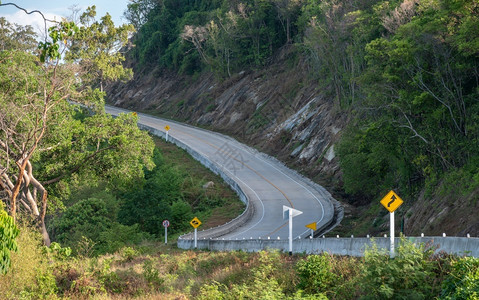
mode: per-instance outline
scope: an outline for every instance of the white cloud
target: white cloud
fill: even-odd
[[[25,26],[29,25],[33,27],[34,31],[38,33],[40,37],[45,37],[45,23],[43,17],[38,13],[27,14],[23,11],[18,11],[12,14],[8,14],[0,15],[6,18],[10,23],[14,23]],[[49,13],[43,13],[46,19],[51,20],[58,21],[62,21],[62,16],[57,14]],[[46,21],[47,28],[55,24],[54,23]]]

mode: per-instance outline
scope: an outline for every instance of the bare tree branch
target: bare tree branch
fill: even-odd
[[[20,10],[24,11],[26,14],[30,14],[37,13],[41,15],[44,21],[44,23],[45,33],[47,34],[48,31],[47,28],[47,22],[58,23],[59,23],[58,21],[47,19],[42,12],[38,10],[28,11],[24,8],[21,7],[14,3],[0,3],[0,6],[8,6],[10,5],[15,7]],[[48,35],[47,36],[46,34],[45,40],[46,40]]]

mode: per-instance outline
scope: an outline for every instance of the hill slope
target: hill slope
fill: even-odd
[[[223,132],[278,158],[329,188],[336,198],[342,198],[349,204],[341,233],[375,234],[387,231],[387,212],[377,202],[391,189],[395,189],[406,202],[397,212],[406,233],[453,234],[476,233],[479,227],[477,192],[479,181],[477,166],[479,160],[477,116],[479,49],[476,36],[479,20],[477,3],[459,0],[417,1],[321,1],[313,0],[282,8],[278,1],[250,1],[242,3],[218,1],[208,6],[201,1],[175,8],[176,2],[164,1],[164,5],[154,8],[139,31],[128,64],[137,66],[137,74],[131,83],[111,85],[108,89],[110,103],[128,108],[154,113]]]

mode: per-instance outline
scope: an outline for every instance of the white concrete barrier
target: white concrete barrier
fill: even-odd
[[[293,253],[318,254],[324,252],[337,255],[356,256],[363,256],[366,249],[375,243],[379,249],[383,249],[389,252],[389,238],[380,237],[376,238],[319,238],[294,240],[293,245]],[[479,257],[479,238],[455,237],[407,237],[406,239],[418,245],[423,244],[429,249],[435,249],[436,253],[443,252],[460,255]],[[236,240],[224,240],[208,239],[198,241],[198,248],[219,251],[223,251],[240,250],[250,252],[254,252],[271,249],[278,249],[284,252],[288,252],[288,240],[264,239]],[[188,239],[180,238],[177,243],[178,247],[182,249],[193,249],[193,239]],[[395,244],[400,246],[400,238],[395,238]]]
[[[238,195],[241,201],[246,204],[246,207],[242,214],[227,223],[198,233],[200,238],[209,238],[218,237],[227,233],[241,226],[253,216],[254,212],[253,206],[249,205],[249,201],[246,195],[237,183],[223,171],[220,167],[210,160],[172,136],[169,136],[169,141],[186,151],[196,160],[216,174],[222,177],[222,178]],[[167,133],[152,127],[138,123],[138,127],[143,130],[147,130],[152,134],[164,138]],[[193,238],[193,234],[190,233],[183,236],[183,238]],[[199,246],[200,241],[198,241],[198,248]]]

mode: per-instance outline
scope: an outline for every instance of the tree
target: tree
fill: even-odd
[[[34,217],[42,231],[45,244],[49,245],[50,241],[45,224],[45,217],[47,209],[47,185],[56,183],[74,173],[90,170],[108,178],[115,178],[118,185],[122,178],[130,179],[141,175],[144,167],[151,168],[153,164],[151,158],[154,145],[146,133],[142,133],[136,125],[137,118],[133,115],[123,115],[116,119],[104,114],[92,116],[78,114],[68,100],[74,98],[77,102],[103,104],[103,92],[84,85],[95,79],[90,75],[83,77],[88,56],[77,55],[77,59],[63,64],[60,59],[69,48],[78,44],[76,40],[85,41],[85,27],[82,32],[71,22],[64,21],[49,29],[50,39],[40,43],[40,57],[21,51],[0,51],[0,182],[10,214],[15,219],[18,210]],[[114,36],[117,32],[112,26],[111,19],[107,15],[104,19],[109,25],[107,30],[96,22],[92,25],[103,34],[108,46],[102,46],[99,39],[91,43],[91,47],[99,47],[109,53],[114,50],[114,39],[109,39],[109,33]],[[111,78],[110,73],[111,69],[122,70],[121,66],[109,66],[111,60],[104,59],[100,69]],[[60,171],[56,164],[63,167]]]
[[[101,92],[106,81],[127,80],[132,79],[133,73],[131,69],[123,67],[122,63],[125,59],[122,52],[127,45],[130,37],[134,30],[133,25],[124,24],[116,28],[108,12],[100,21],[95,21],[96,11],[96,6],[89,7],[80,17],[80,25],[77,33],[69,46],[69,51],[66,55],[67,61],[78,63],[82,72],[82,77],[85,85],[99,85]]]
[[[17,24],[13,24],[7,21],[4,17],[0,17],[0,49],[1,51],[14,49],[22,51],[27,51],[32,52],[37,49],[38,43],[35,38],[36,35],[31,26],[22,26]]]
[[[273,0],[273,2],[276,6],[282,23],[285,28],[286,34],[286,43],[289,44],[292,42],[291,36],[292,18],[298,15],[298,11],[301,4],[301,0]],[[286,24],[283,23],[285,18]]]
[[[153,0],[129,0],[129,2],[127,5],[127,9],[124,13],[125,18],[138,30],[147,22],[149,13],[155,6],[156,2]]]
[[[42,161],[41,170],[44,185],[51,185],[68,178],[73,174],[83,173],[94,174],[105,181],[110,182],[113,188],[120,189],[127,186],[131,187],[131,183],[143,177],[144,168],[151,169],[154,165],[151,159],[154,146],[147,132],[139,130],[136,124],[139,117],[133,114],[122,114],[116,118],[101,112],[90,117],[78,112],[75,115],[66,115],[62,128],[53,127],[47,136],[47,143],[56,146],[47,151],[40,153],[38,157]]]
[[[63,23],[57,28],[50,29],[51,42],[42,43],[41,56],[47,63],[41,64],[37,57],[24,52],[12,51],[4,51],[0,53],[0,84],[1,88],[0,97],[0,184],[10,199],[8,205],[11,215],[15,221],[17,209],[17,199],[19,198],[25,209],[33,214],[40,224],[46,245],[50,243],[44,222],[47,204],[47,191],[34,175],[31,158],[38,149],[47,130],[48,123],[60,104],[64,104],[74,89],[75,79],[73,68],[64,67],[59,65],[60,55],[58,41],[62,40],[71,34],[74,28],[73,23]]]

